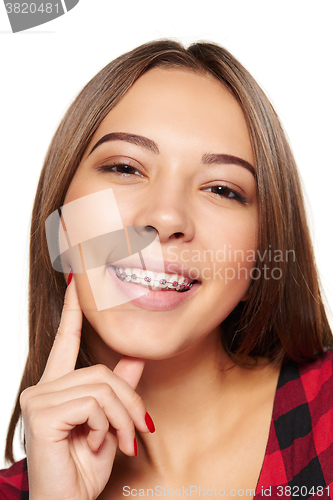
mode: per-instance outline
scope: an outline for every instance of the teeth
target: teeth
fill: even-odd
[[[152,271],[135,268],[124,268],[114,266],[116,270],[116,274],[119,279],[128,282],[138,283],[151,288],[154,290],[168,290],[170,289],[179,291],[188,290],[192,287],[192,283],[190,283],[188,279],[181,275],[176,274],[156,273]]]
[[[129,268],[126,268],[125,271],[126,275],[127,275],[125,279],[128,283],[131,279],[131,272]]]
[[[159,273],[158,275],[157,273],[155,280],[153,281],[157,282],[158,286],[155,288],[159,289],[162,289],[167,288],[168,284],[168,279],[166,274],[164,273]]]

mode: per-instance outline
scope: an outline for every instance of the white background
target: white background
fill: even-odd
[[[84,84],[112,59],[146,41],[168,37],[187,44],[200,40],[217,42],[226,47],[247,67],[268,94],[278,112],[289,137],[300,170],[306,193],[310,223],[321,280],[328,302],[333,310],[333,274],[331,261],[333,201],[332,118],[333,114],[332,81],[333,32],[332,27],[333,8],[331,0],[308,1],[304,0],[206,0],[198,3],[188,0],[170,0],[163,2],[148,0],[119,2],[115,0],[80,0],[79,4],[67,14],[49,23],[21,33],[12,34],[4,5],[0,1],[0,30],[1,78],[0,82],[1,234],[1,297],[0,368],[1,392],[0,431],[0,468],[5,466],[3,452],[7,426],[24,365],[27,348],[27,284],[29,219],[36,187],[44,156],[51,138],[65,110]],[[24,456],[16,443],[16,459]]]

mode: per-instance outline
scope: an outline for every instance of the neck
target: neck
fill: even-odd
[[[162,360],[147,360],[144,371],[136,391],[142,396],[147,406],[157,417],[160,413],[162,420],[168,416],[175,415],[176,408],[187,409],[186,413],[191,413],[192,409],[198,410],[197,401],[211,401],[215,391],[220,391],[221,381],[225,379],[227,370],[234,366],[222,348],[219,329],[215,329],[210,335],[190,349],[174,357]]]
[[[190,464],[192,459],[200,454],[204,442],[207,449],[213,450],[221,434],[221,428],[228,429],[243,415],[244,407],[243,401],[253,384],[253,377],[249,377],[249,373],[254,374],[257,370],[240,368],[234,364],[226,354],[222,346],[219,327],[207,337],[189,350],[172,358],[158,361],[148,360],[137,389],[144,401],[147,409],[154,422],[157,431],[153,434],[141,434],[138,441],[142,465],[149,465],[150,470],[154,470],[160,474],[174,474],[178,471],[184,470],[185,464]]]
[[[225,352],[222,346],[219,326],[202,340],[187,350],[171,358],[159,360],[147,360],[143,373],[136,391],[142,398],[155,425],[156,433],[138,434],[140,461],[134,464],[132,457],[127,457],[119,453],[118,457],[120,470],[135,469],[154,471],[159,477],[181,474],[185,469],[189,469],[193,460],[202,455],[203,443],[211,455],[219,456],[221,443],[227,444],[230,435],[234,435],[235,423],[240,422],[253,410],[254,405],[259,408],[258,401],[266,404],[266,396],[269,395],[269,404],[272,404],[278,373],[275,366],[267,363],[264,359],[252,368],[243,368],[234,364]],[[103,359],[101,361],[112,369],[122,356],[114,352],[112,364]]]

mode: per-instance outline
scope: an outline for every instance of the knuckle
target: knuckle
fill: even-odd
[[[124,436],[135,435],[135,427],[133,422],[129,417],[128,421],[124,422],[123,423],[118,430],[119,436]]]
[[[98,407],[99,409],[99,405],[95,397],[91,396],[86,396],[84,399],[86,405],[89,411],[95,411]]]
[[[110,385],[106,383],[100,383],[98,387],[98,391],[101,397],[104,398],[110,399],[111,398],[114,396],[114,392]]]
[[[27,390],[25,390],[20,394],[19,401],[20,407],[23,412],[25,409],[26,404],[26,400],[27,396],[25,391]]]
[[[26,402],[25,407],[25,413],[28,415],[33,415],[34,411],[34,400],[31,398]]]
[[[144,408],[144,404],[142,399],[140,395],[136,392],[133,390],[132,394],[131,394],[129,402],[130,406]]]
[[[102,431],[102,432],[106,434],[109,430],[110,426],[109,422],[105,416],[105,418],[104,425]]]
[[[22,411],[25,411],[28,403],[32,396],[32,387],[29,387],[22,391],[22,392],[20,395],[19,401],[20,405]]]
[[[94,373],[97,378],[100,379],[105,380],[110,375],[110,371],[105,365],[101,364],[97,364],[92,367]]]
[[[29,431],[32,437],[33,436],[39,436],[42,428],[43,428],[45,423],[44,420],[44,413],[41,411],[37,411],[31,415],[29,419]]]
[[[124,426],[127,432],[130,433],[135,433],[135,428],[134,423],[130,416],[129,415],[127,420]]]

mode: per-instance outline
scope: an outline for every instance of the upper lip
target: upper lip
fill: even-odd
[[[188,279],[190,282],[199,281],[196,277],[191,276],[191,270],[184,265],[178,262],[170,261],[165,261],[161,262],[152,260],[148,258],[144,258],[145,269],[145,270],[159,273],[176,274],[182,275],[183,277]],[[129,257],[128,259],[124,259],[121,264],[118,265],[115,263],[110,264],[114,267],[133,268],[144,269],[141,265],[137,265],[137,259],[135,262]],[[195,267],[195,274],[198,275],[198,271]]]

